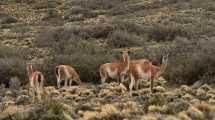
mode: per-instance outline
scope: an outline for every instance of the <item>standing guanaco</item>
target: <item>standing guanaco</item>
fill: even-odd
[[[130,59],[129,55],[129,51],[123,51],[122,56],[122,61],[114,61],[116,62],[102,64],[99,69],[101,80],[102,83],[105,83],[106,79],[109,77],[113,79],[117,79],[119,83],[124,81],[124,78],[129,69]]]
[[[29,83],[30,87],[29,90],[33,98],[33,101],[35,101],[35,96],[37,96],[37,98],[40,102],[41,98],[42,93],[43,95],[44,89],[44,78],[43,74],[39,71],[34,71],[32,65],[33,64],[27,64],[26,68],[27,72],[28,80],[29,78]]]
[[[69,80],[69,86],[73,85],[72,84],[73,79],[75,81],[79,84],[83,84],[82,83],[78,74],[75,69],[71,66],[67,65],[59,65],[55,67],[55,72],[57,79],[57,87],[60,88],[61,86],[61,81],[64,80],[64,87],[68,87],[67,86]]]
[[[140,79],[149,80],[150,80],[150,91],[152,94],[153,90],[153,85],[154,79],[156,79],[163,74],[167,66],[168,56],[168,55],[165,56],[163,56],[161,65],[160,66],[156,66],[152,64],[152,62],[147,59],[133,60],[131,62],[129,71],[130,75],[130,77],[131,81],[129,86],[130,92],[130,96],[132,96],[132,91],[134,84],[137,90],[139,85]]]

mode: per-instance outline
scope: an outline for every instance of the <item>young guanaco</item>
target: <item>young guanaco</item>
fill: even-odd
[[[69,86],[71,86],[73,81],[75,81],[79,84],[83,84],[82,83],[78,74],[74,68],[72,66],[68,65],[59,65],[55,67],[55,72],[57,79],[57,87],[60,88],[61,86],[61,81],[64,80],[64,87],[67,87],[68,83],[69,80]]]
[[[26,68],[27,70],[27,74],[29,81],[30,88],[29,88],[31,95],[32,93],[33,101],[35,101],[35,95],[40,102],[41,99],[41,95],[43,94],[44,90],[44,78],[43,74],[39,71],[34,71],[32,65],[33,64],[27,64]]]

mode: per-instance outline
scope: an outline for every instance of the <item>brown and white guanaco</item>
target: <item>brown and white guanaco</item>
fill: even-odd
[[[168,59],[168,55],[165,56],[163,56],[161,65],[160,66],[156,66],[152,64],[152,62],[147,59],[133,60],[131,61],[130,65],[129,74],[130,72],[130,77],[131,81],[129,86],[130,92],[130,96],[132,96],[132,90],[135,84],[135,87],[137,90],[139,85],[140,79],[149,80],[150,80],[150,91],[152,94],[153,90],[153,83],[155,79],[156,79],[163,74],[167,66]]]
[[[33,101],[35,101],[35,95],[40,102],[41,99],[41,95],[43,94],[44,90],[44,78],[43,74],[39,71],[34,71],[32,65],[33,64],[27,64],[26,69],[27,70],[27,74],[29,81],[30,88],[29,89],[31,94],[33,98]]]
[[[102,83],[105,83],[106,79],[109,77],[113,79],[117,79],[119,83],[124,81],[124,78],[126,74],[129,70],[130,59],[129,55],[129,51],[123,51],[122,56],[122,61],[115,61],[111,63],[106,63],[101,65],[99,69],[101,80]]]
[[[67,87],[68,83],[69,80],[69,86],[71,86],[73,81],[77,82],[78,84],[82,84],[82,83],[78,74],[74,68],[72,66],[68,65],[59,65],[55,67],[55,72],[57,79],[57,87],[60,88],[61,86],[61,81],[64,80],[64,87]]]

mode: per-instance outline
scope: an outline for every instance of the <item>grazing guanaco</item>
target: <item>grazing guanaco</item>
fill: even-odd
[[[130,72],[130,77],[131,81],[129,86],[130,92],[130,96],[132,96],[132,91],[134,84],[137,90],[139,85],[140,79],[149,80],[150,80],[150,91],[152,94],[153,90],[153,83],[155,79],[156,79],[163,74],[167,66],[168,56],[169,55],[163,56],[161,65],[160,66],[156,66],[152,64],[152,62],[147,59],[133,60],[131,61],[130,65],[129,74]]]
[[[27,69],[27,73],[29,81],[30,88],[29,89],[31,94],[33,98],[33,101],[35,101],[35,96],[37,96],[37,98],[40,102],[41,98],[42,93],[43,95],[44,89],[44,78],[43,74],[39,71],[34,71],[32,65],[33,64],[27,64],[26,69]]]
[[[129,70],[130,59],[129,55],[129,51],[123,51],[122,56],[122,61],[115,61],[111,63],[106,63],[101,65],[99,69],[101,79],[101,83],[105,83],[106,79],[109,77],[113,79],[117,79],[119,83],[124,81],[124,78],[126,74]]]
[[[60,88],[61,86],[61,81],[64,80],[64,87],[68,87],[67,86],[69,80],[69,86],[71,86],[73,81],[73,80],[77,82],[78,84],[82,84],[82,83],[78,74],[75,69],[71,66],[67,65],[59,65],[55,67],[55,72],[57,79],[57,87]]]

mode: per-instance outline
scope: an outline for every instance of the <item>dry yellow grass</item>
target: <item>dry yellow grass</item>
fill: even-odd
[[[101,114],[100,112],[101,116],[109,116],[114,114],[118,114],[119,113],[118,109],[113,105],[111,104],[107,104],[101,107]]]
[[[150,114],[148,115],[142,116],[141,120],[158,120],[155,116],[154,114]]]
[[[182,120],[192,120],[187,114],[184,110],[182,113],[181,111],[178,115],[178,117]]]
[[[193,119],[204,120],[204,116],[203,112],[202,112],[197,108],[193,106],[192,106],[187,110],[189,111],[187,111],[189,116]]]
[[[167,110],[168,109],[166,105],[160,106],[152,105],[148,107],[148,111],[154,113],[158,112],[159,113],[165,113]]]
[[[98,112],[88,111],[84,112],[83,113],[83,120],[88,120],[93,118],[97,116],[98,114]]]

